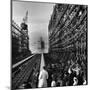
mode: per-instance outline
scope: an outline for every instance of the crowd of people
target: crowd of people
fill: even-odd
[[[39,82],[43,84],[40,86],[39,87],[53,87],[68,86],[82,85],[86,85],[87,83],[87,73],[86,75],[87,71],[80,66],[78,62],[74,63],[72,61],[67,63],[69,64],[65,66],[63,66],[65,68],[62,68],[62,66],[60,68],[60,66],[57,62],[55,65],[55,63],[50,65],[49,63],[46,67],[47,68],[43,70],[47,73],[48,73],[48,75],[44,73],[43,74],[41,70],[40,77],[45,81]],[[44,83],[48,83],[44,86],[43,85]],[[42,78],[41,76],[42,73]],[[39,79],[40,81],[40,78]]]
[[[33,80],[32,82],[26,82],[23,84],[22,85],[20,88],[34,88],[32,87],[37,88],[41,88],[50,87],[54,87],[69,86],[82,85],[86,85],[87,83],[87,70],[86,72],[84,65],[83,67],[78,64],[80,63],[76,62],[77,63],[72,62],[72,60],[67,62],[69,64],[52,63],[45,66],[44,66],[42,70],[37,72],[37,75],[35,72],[33,73],[35,76],[37,78],[34,78],[34,76],[32,76]],[[35,86],[32,85],[35,84]],[[82,64],[83,66],[83,63]],[[32,83],[33,82],[35,83]]]

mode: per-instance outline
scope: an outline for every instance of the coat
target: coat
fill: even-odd
[[[43,69],[43,70],[40,71],[39,80],[38,87],[47,87],[47,85],[48,73],[47,71]]]

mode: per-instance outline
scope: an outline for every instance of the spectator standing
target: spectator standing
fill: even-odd
[[[51,87],[55,87],[56,85],[56,83],[54,75],[52,75],[52,78]]]
[[[74,86],[78,84],[78,80],[75,76],[73,79],[74,82],[73,85]]]
[[[45,87],[43,88],[47,87],[47,85],[48,73],[45,66],[44,66],[40,72],[39,79],[38,87]]]

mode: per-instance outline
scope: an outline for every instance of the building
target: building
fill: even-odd
[[[87,50],[86,45],[87,29],[87,6],[85,5],[76,5],[56,4],[54,7],[54,9],[52,14],[51,19],[49,23],[48,30],[49,28],[49,38],[50,50],[54,51],[58,51],[57,50],[61,52],[62,51],[77,52],[78,55],[80,52],[80,55],[82,51],[84,55],[85,54],[86,57],[86,48]]]
[[[49,50],[49,54],[47,55],[52,61],[53,62],[55,63],[58,62],[62,64],[64,69],[68,62],[69,61],[71,61],[75,63],[79,63],[83,69],[86,74],[87,70],[87,7],[88,9],[87,5],[81,5],[65,4],[56,4],[54,7],[53,12],[51,18],[49,22],[48,28],[49,32],[49,48],[50,46]],[[48,60],[47,61],[48,63]]]
[[[25,51],[29,50],[29,42],[28,29],[28,25],[24,23],[21,23],[21,32],[24,34],[21,35],[22,41],[21,40],[22,47],[22,49],[25,53]]]
[[[14,63],[18,62],[18,57],[20,60],[20,57],[23,57],[29,54],[27,53],[30,53],[29,46],[29,41],[28,30],[28,26],[26,24],[22,23],[20,28],[12,19],[12,26],[10,27],[12,27],[11,31],[12,39],[12,63]]]

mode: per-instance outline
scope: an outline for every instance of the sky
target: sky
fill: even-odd
[[[39,46],[40,47],[39,43],[40,37],[43,37],[43,39],[45,43],[45,47],[46,47],[44,51],[44,52],[48,52],[48,46],[49,48],[48,41],[48,27],[49,21],[51,17],[52,11],[53,13],[53,8],[54,4],[50,3],[37,2],[23,1],[13,1],[12,4],[12,18],[20,27],[21,22],[23,21],[23,17],[25,17],[26,12],[28,9],[28,23],[27,21],[28,26],[28,30],[29,34],[28,32],[29,38],[29,47],[32,52],[32,53],[36,53],[40,52]]]

